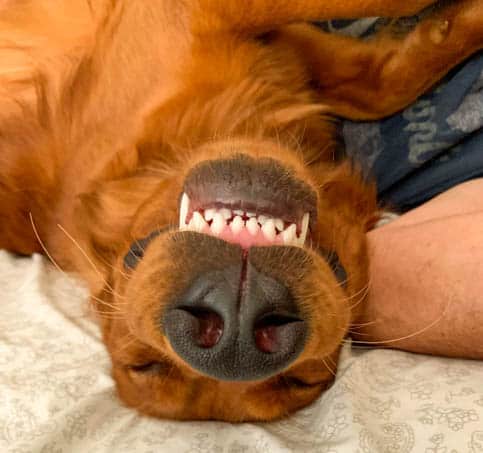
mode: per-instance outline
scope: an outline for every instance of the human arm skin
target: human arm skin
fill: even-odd
[[[370,290],[361,323],[367,325],[357,328],[353,338],[357,341],[414,352],[456,357],[483,359],[483,178],[459,185],[422,206],[402,216],[391,224],[368,233],[371,268],[371,281]]]

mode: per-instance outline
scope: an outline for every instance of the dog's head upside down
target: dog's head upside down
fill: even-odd
[[[39,14],[41,4],[31,0],[17,4],[25,13],[0,14],[0,33],[19,45],[14,59],[0,59],[0,132],[0,247],[24,254],[43,252],[64,269],[76,271],[88,283],[113,365],[113,373],[121,400],[143,413],[164,418],[238,421],[277,419],[313,402],[332,380],[343,339],[357,321],[368,287],[368,264],[365,235],[378,219],[375,189],[365,184],[350,163],[338,162],[335,118],[368,119],[384,116],[407,105],[451,67],[482,45],[482,1],[468,0],[453,2],[438,16],[420,24],[403,40],[386,35],[369,43],[326,34],[307,24],[283,26],[290,23],[349,15],[407,14],[429,4],[432,0],[410,0],[406,2],[297,0],[292,2],[212,0],[105,1],[107,11],[89,33],[86,26],[103,0],[61,2],[79,22],[65,24],[66,13]],[[36,33],[52,38],[37,40],[42,55],[32,78],[23,73],[35,51]],[[15,73],[22,68],[14,85],[3,75]]]
[[[373,190],[364,185],[350,165],[333,162],[336,146],[334,121],[328,118],[310,86],[304,59],[283,36],[267,35],[260,39],[214,39],[183,57],[183,69],[163,63],[170,84],[163,101],[153,102],[155,90],[131,77],[123,80],[118,72],[116,38],[107,33],[99,38],[93,56],[84,57],[61,94],[50,94],[51,87],[41,86],[42,140],[36,137],[32,149],[7,138],[10,165],[2,179],[12,190],[0,193],[0,200],[10,215],[3,240],[21,252],[45,251],[65,269],[77,271],[89,284],[111,359],[119,395],[124,402],[145,414],[174,419],[269,420],[280,418],[314,401],[333,379],[340,347],[368,289],[365,234],[377,208]],[[139,127],[130,129],[131,117],[125,105],[141,105],[149,114],[136,113]],[[122,103],[109,83],[114,79],[122,95]],[[19,124],[7,130],[19,137]],[[105,67],[110,57],[113,68]]]
[[[178,419],[267,420],[278,418],[312,402],[333,379],[340,347],[365,293],[367,280],[364,236],[368,212],[375,207],[361,196],[371,194],[346,167],[319,172],[318,177],[295,151],[270,140],[232,140],[207,143],[190,154],[179,170],[170,170],[172,176],[164,181],[138,209],[130,234],[118,253],[117,271],[111,290],[106,289],[97,304],[97,309],[113,318],[104,320],[105,341],[111,353],[119,394],[126,403],[147,414]],[[350,210],[335,201],[340,191],[346,196],[353,190]],[[355,196],[366,204],[360,210],[354,209]],[[113,309],[102,303],[108,298]]]

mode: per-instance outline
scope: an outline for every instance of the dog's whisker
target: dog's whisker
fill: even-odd
[[[334,369],[329,366],[329,365],[325,360],[325,358],[321,358],[322,361],[325,366],[334,378],[336,377],[335,367]]]
[[[93,308],[90,308],[90,311],[96,318],[105,320],[116,321],[124,320],[124,316],[114,315],[114,314],[101,311],[97,310]]]
[[[130,346],[139,340],[133,335],[134,334],[128,333],[125,338],[130,340],[123,343],[122,346],[121,346],[117,348],[118,352],[121,352],[125,350]]]
[[[95,296],[91,295],[91,299],[101,304],[102,305],[112,309],[113,310],[122,313],[123,311],[119,308],[121,307],[112,304],[106,301]]]
[[[57,226],[76,247],[79,251],[85,258],[99,277],[111,294],[121,299],[124,299],[124,297],[116,292],[109,283],[104,277],[95,264],[84,249],[80,245],[70,233],[69,234],[61,224],[57,224]]]
[[[33,217],[32,212],[29,212],[29,217],[34,234],[41,247],[45,253],[47,257],[57,270],[63,274],[64,275],[70,278],[68,274],[64,271],[49,252],[40,236],[37,228],[34,221]]]
[[[432,328],[440,322],[444,317],[447,313],[454,299],[450,297],[442,313],[434,320],[430,323],[424,327],[410,334],[396,338],[388,339],[389,340],[373,341],[353,340],[352,339],[353,343],[367,345],[382,345],[395,343],[410,339],[414,337],[418,336],[426,332]]]
[[[352,311],[353,310],[360,304],[364,301],[369,293],[370,289],[370,280],[365,286],[361,292],[361,290],[356,293],[355,295],[357,295],[361,294],[358,300],[352,305],[348,308]],[[361,293],[362,291],[362,295]]]
[[[326,359],[334,366],[334,371],[337,367],[337,363],[334,360],[329,354],[327,357],[326,355]]]
[[[381,321],[377,320],[372,320],[374,321],[370,321],[362,323],[351,323],[351,327],[361,328],[369,325],[373,325],[378,323]]]
[[[352,305],[348,307],[348,310],[351,311],[351,312],[363,302],[367,299],[366,298],[367,293],[359,297],[356,302]]]
[[[362,333],[361,333],[357,331],[357,327],[355,328],[350,327],[352,326],[346,327],[348,326],[339,326],[338,325],[334,326],[336,329],[341,331],[347,334],[353,334],[361,336],[366,336],[370,334]]]
[[[118,272],[125,280],[129,280],[130,279],[129,275],[128,275],[119,268],[108,262],[105,258],[100,255],[95,250],[94,253],[95,253],[97,258],[104,264],[113,270],[114,272]]]

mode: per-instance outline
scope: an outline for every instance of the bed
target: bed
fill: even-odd
[[[389,350],[369,350],[346,346],[342,354],[335,383],[315,404],[284,420],[275,423],[234,425],[214,422],[195,423],[164,421],[143,417],[122,405],[115,395],[114,383],[110,376],[110,362],[101,340],[99,331],[87,307],[87,292],[75,278],[64,275],[42,257],[22,258],[0,251],[1,314],[0,319],[0,453],[86,453],[119,452],[140,453],[163,452],[191,453],[294,452],[329,453],[400,453],[419,452],[430,453],[483,453],[483,362],[439,358]]]

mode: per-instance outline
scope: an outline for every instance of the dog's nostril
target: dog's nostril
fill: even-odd
[[[260,273],[248,261],[245,268],[241,265],[234,265],[222,270],[216,270],[199,275],[163,314],[161,326],[171,346],[178,356],[195,370],[215,379],[231,381],[251,381],[267,378],[286,368],[297,358],[304,348],[308,326],[286,286],[272,277]]]
[[[194,338],[196,343],[199,347],[207,349],[212,348],[219,342],[223,334],[224,326],[223,318],[216,312],[208,309],[193,307],[183,307],[179,309],[187,312],[197,320],[198,328]]]
[[[300,319],[284,315],[273,314],[265,316],[255,324],[254,334],[256,347],[262,352],[270,354],[278,352],[281,347],[280,338],[289,330],[291,330],[291,324],[302,322]]]

